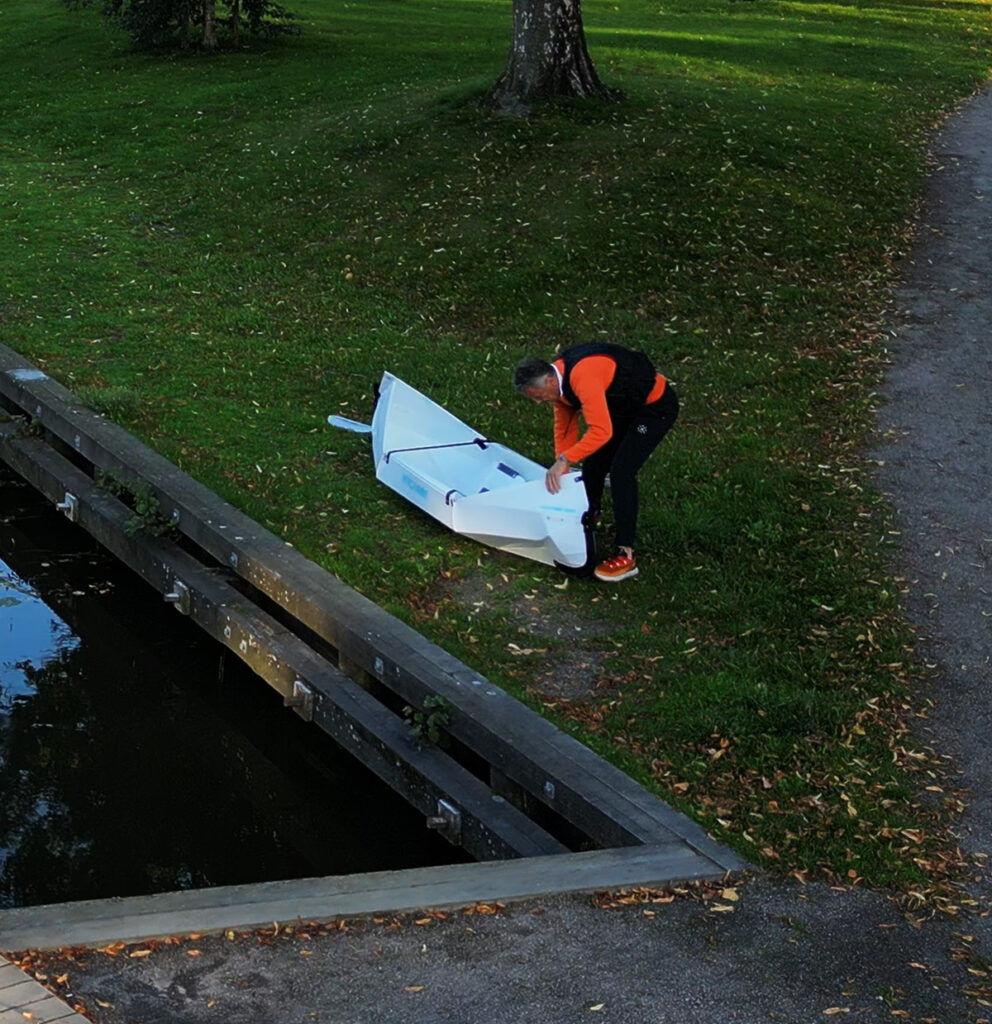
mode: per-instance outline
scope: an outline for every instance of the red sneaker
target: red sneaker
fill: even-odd
[[[635,558],[621,551],[615,556],[604,561],[596,568],[594,574],[597,579],[610,582],[616,582],[638,575],[638,570]]]

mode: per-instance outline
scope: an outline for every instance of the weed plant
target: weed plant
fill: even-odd
[[[70,12],[51,0],[13,0],[5,9],[0,132],[4,167],[0,291],[2,339],[73,387],[99,392],[157,449],[335,573],[556,719],[754,860],[805,877],[898,886],[922,898],[959,866],[946,826],[959,801],[944,779],[945,760],[906,730],[927,705],[890,558],[895,535],[864,456],[884,350],[884,317],[926,168],[926,143],[936,125],[986,78],[990,56],[989,3],[676,0],[586,0],[588,44],[603,80],[626,93],[620,105],[556,103],[528,120],[494,117],[476,102],[501,70],[510,37],[509,8],[460,0],[300,0],[301,34],[220,57],[131,54],[94,11]],[[540,460],[551,459],[548,414],[515,398],[508,379],[519,357],[596,337],[644,348],[679,388],[683,418],[642,474],[641,576],[616,588],[563,582],[553,571],[479,548],[451,535],[374,482],[366,440],[325,426],[332,411],[368,420],[374,379],[389,369],[486,433]],[[549,698],[541,679],[580,650],[600,667],[585,697]],[[575,628],[534,639],[514,607]],[[606,627],[591,641],[578,627],[593,620]],[[482,598],[456,598],[470,584]]]

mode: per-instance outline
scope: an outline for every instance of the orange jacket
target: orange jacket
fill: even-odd
[[[613,435],[613,426],[606,400],[606,392],[613,380],[616,370],[616,362],[610,356],[598,354],[582,358],[574,365],[570,378],[570,386],[581,403],[579,408],[572,407],[563,396],[553,403],[555,452],[557,456],[564,455],[570,463],[579,462],[608,442]],[[644,403],[649,404],[659,399],[665,391],[666,377],[657,373],[655,384]],[[563,359],[556,359],[553,364],[560,378],[564,371]],[[587,430],[579,439],[579,415],[585,420]]]

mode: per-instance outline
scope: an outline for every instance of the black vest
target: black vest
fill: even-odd
[[[564,365],[562,376],[562,395],[569,404],[578,409],[581,403],[571,387],[570,378],[572,370],[579,361],[589,356],[606,355],[616,362],[615,376],[606,392],[607,405],[612,418],[632,416],[642,407],[655,384],[657,373],[652,363],[644,353],[608,343],[591,342],[571,347],[558,354]]]

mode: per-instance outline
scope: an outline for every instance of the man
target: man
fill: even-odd
[[[536,402],[553,402],[556,460],[546,472],[546,487],[553,494],[560,490],[562,477],[574,463],[581,462],[591,518],[599,515],[606,476],[610,475],[618,552],[595,568],[597,579],[614,582],[638,575],[634,549],[638,509],[637,473],[677,419],[679,407],[675,390],[642,353],[607,343],[589,343],[567,348],[551,362],[532,357],[524,360],[515,368],[514,383],[517,391]],[[586,429],[580,438],[579,416],[585,421]]]

